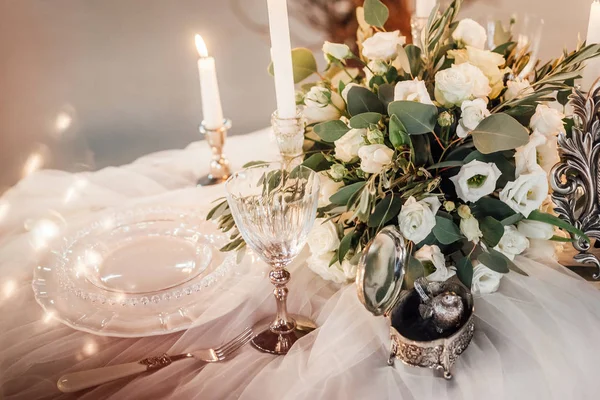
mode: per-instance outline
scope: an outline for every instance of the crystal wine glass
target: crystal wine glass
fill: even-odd
[[[256,165],[233,174],[226,183],[227,199],[236,225],[244,240],[272,269],[269,274],[270,282],[275,286],[274,293],[278,312],[269,327],[255,337],[252,342],[257,349],[274,354],[286,354],[293,343],[316,327],[315,323],[305,318],[288,315],[286,303],[288,292],[286,285],[290,278],[290,274],[285,268],[300,252],[304,246],[315,219],[319,192],[319,178],[315,172],[303,166],[298,166],[290,171],[286,169],[286,163],[275,162]]]

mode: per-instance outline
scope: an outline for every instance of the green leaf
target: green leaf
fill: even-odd
[[[316,60],[313,54],[309,49],[305,48],[296,48],[292,50],[292,59],[293,69],[294,83],[298,83],[302,81],[318,71]],[[272,61],[268,68],[268,70],[271,75],[275,75],[274,74],[273,64]]]
[[[352,230],[346,234],[342,239],[339,246],[338,251],[338,260],[341,265],[347,253],[351,250],[352,246],[353,239],[355,235],[355,232],[356,231]]]
[[[346,205],[351,197],[365,186],[366,182],[358,182],[344,187],[334,194],[329,199],[332,204],[340,205],[341,206]]]
[[[269,163],[266,161],[250,161],[242,166],[242,168],[248,168],[254,166],[265,164]]]
[[[434,235],[439,242],[445,245],[453,243],[461,239],[462,236],[458,227],[452,220],[448,219],[438,216],[436,216],[436,224],[433,230]]]
[[[359,129],[364,129],[368,128],[372,124],[376,124],[380,121],[382,116],[380,113],[372,112],[368,112],[356,115],[350,119],[349,123],[352,128]]]
[[[533,210],[526,219],[543,222],[556,226],[576,236],[579,236],[590,242],[589,238],[584,232],[561,219],[552,215],[544,213],[538,210]]]
[[[410,136],[411,148],[411,158],[415,165],[419,166],[423,166],[431,162],[432,155],[430,143],[428,135],[414,135]]]
[[[501,222],[492,217],[488,216],[478,222],[482,233],[484,242],[490,247],[495,247],[499,243],[501,239],[504,234],[504,227]]]
[[[363,7],[364,7],[364,19],[368,24],[382,29],[389,16],[389,11],[387,7],[379,0],[365,0]]]
[[[451,161],[446,161],[434,164],[428,167],[427,166],[427,170],[437,169],[451,167],[460,167],[464,165],[465,163],[464,161],[454,160],[449,160]]]
[[[508,48],[516,44],[514,43],[516,42],[506,42],[498,46],[491,52],[499,54],[504,55]]]
[[[486,217],[486,216],[490,216],[500,221],[512,216],[516,214],[510,207],[503,202],[497,199],[489,197],[484,197],[472,204],[470,206],[472,214],[478,219],[482,219]]]
[[[434,105],[429,105],[411,101],[395,101],[389,104],[388,109],[389,115],[396,115],[403,124],[406,129],[407,133],[412,135],[428,133],[433,131],[435,127],[438,114],[437,109]]]
[[[228,208],[228,204],[227,200],[224,200],[212,209],[210,210],[206,217],[206,220],[211,220],[209,219],[217,218],[222,215],[224,211]]]
[[[503,226],[507,226],[516,224],[518,222],[524,218],[522,214],[518,213],[511,216],[504,218],[501,222]]]
[[[414,76],[418,76],[423,65],[423,62],[421,56],[422,51],[419,47],[411,44],[405,46],[405,51],[409,60],[410,66],[410,71],[405,71],[410,73]]]
[[[398,49],[398,53],[397,60],[399,63],[404,73],[410,73],[411,71],[411,67],[409,59],[405,49],[403,46],[399,46]]]
[[[330,164],[322,153],[315,153],[306,159],[302,164],[316,172],[317,172],[329,169]]]
[[[406,272],[404,280],[405,288],[408,289],[412,289],[414,286],[414,282],[419,278],[424,277],[425,273],[425,270],[421,262],[415,258],[411,256],[409,258]]]
[[[373,228],[382,226],[389,221],[398,215],[402,206],[402,202],[399,196],[390,195],[386,197],[377,204],[373,212],[369,217],[368,226]]]
[[[456,265],[457,271],[457,275],[459,279],[466,287],[470,289],[472,284],[473,272],[473,267],[472,263],[468,257],[464,257],[458,261]]]
[[[502,253],[493,249],[488,249],[488,250],[494,257],[501,258],[506,262],[507,266],[509,269],[518,273],[525,276],[529,275],[520,268],[511,260]]]
[[[373,112],[381,114],[385,114],[385,109],[382,103],[379,99],[377,95],[370,90],[364,87],[354,86],[349,91],[347,96],[348,102],[348,112],[353,116],[369,112]]]
[[[347,133],[350,129],[345,123],[339,120],[334,120],[330,121],[324,122],[318,124],[313,127],[314,131],[323,141],[331,143],[339,139]]]
[[[394,101],[395,89],[394,85],[390,84],[384,84],[378,87],[378,97],[383,104],[385,109],[386,110],[387,110],[390,103]]]
[[[509,271],[508,264],[505,259],[492,252],[482,252],[478,257],[478,261],[483,264],[490,269],[496,272],[501,273],[508,273]]]
[[[482,154],[487,154],[505,150],[511,150],[524,145],[528,143],[529,139],[528,131],[514,118],[504,113],[497,113],[485,118],[471,133],[476,147]]]
[[[548,240],[552,241],[561,242],[567,243],[565,242],[573,242],[576,240],[571,238],[566,238],[559,236],[554,235]]]
[[[395,148],[399,148],[410,144],[410,138],[407,133],[406,129],[402,123],[396,115],[392,115],[390,119],[389,126],[389,137],[392,144]]]

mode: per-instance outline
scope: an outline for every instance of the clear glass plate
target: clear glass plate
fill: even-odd
[[[186,329],[210,302],[210,292],[215,283],[223,279],[236,265],[234,254],[221,253],[218,249],[226,243],[227,237],[220,233],[212,222],[205,221],[205,217],[191,211],[155,206],[107,213],[64,238],[59,246],[50,251],[34,272],[33,287],[37,301],[47,312],[73,328],[107,336],[137,337],[168,333]]]

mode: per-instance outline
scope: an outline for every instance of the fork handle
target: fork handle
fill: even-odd
[[[150,369],[148,365],[142,364],[139,362],[132,362],[128,363],[99,368],[71,373],[64,375],[58,380],[57,385],[58,389],[62,392],[67,393],[75,392],[122,378],[138,374],[146,371]]]

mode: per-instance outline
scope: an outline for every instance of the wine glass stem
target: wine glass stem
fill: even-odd
[[[275,320],[272,322],[270,327],[272,332],[280,334],[284,334],[292,332],[296,326],[295,320],[288,315],[287,308],[287,302],[288,289],[286,285],[290,278],[290,273],[282,266],[274,266],[269,275],[271,282],[275,287],[273,293],[275,297],[277,306],[277,311]]]

